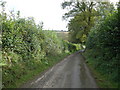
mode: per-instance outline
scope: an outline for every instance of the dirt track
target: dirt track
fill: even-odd
[[[34,80],[30,81],[21,87],[24,88],[97,88],[97,87],[96,83],[89,70],[85,63],[83,56],[78,52],[76,53],[71,55],[66,58],[59,63],[54,66],[47,71],[41,75],[35,78]]]

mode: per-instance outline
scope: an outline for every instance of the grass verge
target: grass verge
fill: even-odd
[[[99,88],[118,88],[118,83],[116,83],[112,81],[111,82],[108,78],[108,75],[103,74],[98,70],[94,68],[94,62],[91,62],[94,60],[90,60],[86,59],[87,65],[89,68],[94,77]],[[83,54],[83,56],[87,56],[84,54]],[[91,59],[93,58],[88,58]],[[86,57],[86,58],[87,58],[88,57]]]
[[[19,87],[28,81],[33,79],[38,75],[46,70],[54,65],[59,62],[71,53],[62,53],[62,54],[55,56],[48,56],[47,58],[47,62],[45,63],[43,63],[36,68],[36,69],[31,70],[27,70],[26,74],[21,77],[19,77],[21,78],[17,80],[13,83],[12,83],[8,86],[6,87],[9,88],[21,88]]]
[[[94,76],[94,77],[96,80],[97,84],[99,88],[118,88],[118,84],[110,81],[110,80],[107,79],[107,75],[104,75],[100,73],[100,72],[93,68],[93,66],[91,64],[87,63],[88,66]]]

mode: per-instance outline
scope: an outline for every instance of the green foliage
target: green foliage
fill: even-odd
[[[109,2],[97,2],[99,3],[98,6],[97,10],[99,14],[99,16],[102,16],[102,18],[106,18],[110,13],[114,13],[115,9],[113,4]]]
[[[109,13],[113,13],[114,9],[113,4],[112,4],[109,2],[101,2],[93,1],[95,2],[90,1],[92,2],[86,1],[87,2],[82,2],[78,0],[73,0],[75,1],[66,1],[62,3],[62,5],[63,9],[67,8],[67,10],[70,10],[66,13],[65,13],[63,17],[65,18],[63,19],[68,19],[69,17],[73,17],[73,18],[69,20],[68,27],[68,29],[70,33],[69,32],[70,36],[69,34],[70,38],[70,41],[74,43],[78,43],[85,44],[86,40],[91,29],[95,24],[95,21],[99,20],[99,18],[105,18]]]
[[[0,21],[1,19],[0,26],[1,30],[0,37],[2,37],[2,42],[0,42],[0,44],[2,47],[2,52],[0,52],[0,53],[2,56],[2,60],[0,60],[0,66],[2,66],[3,86],[5,87],[9,87],[9,85],[14,84],[16,84],[16,81],[20,79],[31,71],[31,72],[35,70],[39,67],[41,71],[45,70],[46,67],[52,65],[51,62],[55,63],[57,61],[50,61],[49,57],[51,56],[53,57],[63,55],[61,54],[72,52],[71,48],[72,49],[75,49],[75,46],[68,42],[66,42],[60,38],[58,37],[56,33],[52,31],[42,30],[42,28],[43,23],[41,23],[42,25],[36,25],[33,17],[25,18],[20,18],[20,13],[19,11],[16,15],[12,12],[11,11],[11,15],[7,15],[7,13],[5,13],[5,9],[4,5],[1,7],[4,7],[1,13],[0,14]]]
[[[87,21],[88,17],[87,15],[89,14],[86,12],[83,13],[77,14],[74,18],[70,20],[68,25],[68,29],[70,33],[70,41],[76,43],[84,43],[85,42],[89,32],[90,28],[94,25],[94,20],[95,22],[94,16],[91,16],[91,20],[89,25]]]
[[[58,52],[58,54],[61,53],[64,47],[62,44],[63,44],[62,40],[59,39],[61,38],[58,38],[57,34],[53,31],[44,31],[44,34],[48,36],[45,36],[45,40],[46,40],[44,44],[45,48],[44,46],[45,50],[45,52],[48,54],[56,55]]]
[[[66,12],[65,15],[62,17],[67,18],[72,16],[73,18],[69,21],[68,28],[68,29],[70,33],[70,41],[76,43],[83,43],[85,42],[88,35],[88,33],[90,29],[94,24],[95,18],[94,18],[97,13],[98,12],[94,9],[95,3],[93,2],[81,2],[77,0],[73,1],[67,2],[66,1],[63,3],[62,4],[63,9],[68,7],[70,9],[67,14]]]
[[[68,49],[68,51],[73,52],[77,51],[77,47],[73,44],[69,42],[66,41]]]
[[[119,44],[118,44],[120,41],[119,35],[120,31],[118,28],[119,27],[118,12],[114,12],[114,14],[110,14],[106,19],[103,19],[100,21],[94,26],[89,34],[89,36],[86,43],[87,51],[86,49],[86,54],[85,54],[87,57],[88,62],[92,62],[93,65],[95,69],[97,69],[100,73],[104,74],[108,77],[107,79],[114,82],[118,83],[119,82],[118,71],[118,61],[120,57],[119,52],[119,48],[120,50]]]

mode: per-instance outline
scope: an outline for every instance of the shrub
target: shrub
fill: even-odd
[[[108,79],[115,82],[118,82],[118,58],[120,58],[119,55],[120,57],[118,50],[120,49],[119,46],[120,39],[118,35],[120,32],[120,30],[118,28],[119,24],[118,26],[118,19],[117,17],[118,13],[116,12],[113,14],[112,14],[105,19],[104,21],[102,20],[95,25],[97,26],[94,26],[89,34],[89,36],[86,43],[87,51],[86,50],[87,55],[86,53],[89,62],[94,62],[95,69],[99,70],[102,73],[108,76],[109,77]],[[89,59],[90,58],[92,59]]]

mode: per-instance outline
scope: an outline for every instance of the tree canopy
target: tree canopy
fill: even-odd
[[[70,33],[70,41],[76,43],[85,43],[86,39],[87,38],[90,31],[91,27],[93,27],[95,23],[98,19],[99,18],[103,17],[105,18],[108,13],[112,13],[114,9],[113,4],[112,4],[108,2],[98,2],[94,1],[90,2],[90,1],[83,2],[78,0],[73,0],[75,1],[66,1],[62,3],[62,7],[63,9],[67,9],[69,10],[68,12],[64,14],[63,18],[66,19],[70,18],[68,25],[68,29]]]

